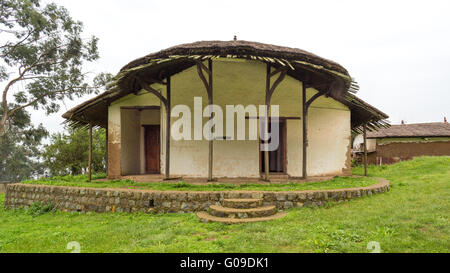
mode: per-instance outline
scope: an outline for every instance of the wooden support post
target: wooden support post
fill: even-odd
[[[307,115],[306,94],[306,86],[304,82],[302,82],[302,120],[303,130],[302,128],[303,134],[303,144],[302,148],[303,152],[302,157],[302,175],[303,179],[307,179],[307,148],[308,144],[307,133]]]
[[[270,181],[269,172],[270,165],[269,162],[268,139],[269,122],[270,110],[270,103],[271,98],[270,93],[270,77],[271,67],[269,63],[267,64],[266,75],[266,92],[265,101],[266,109],[264,127],[264,134],[265,134],[264,138],[265,144],[264,159],[265,181]]]
[[[366,126],[367,128],[366,123],[364,123],[363,128],[363,138],[364,154],[364,175],[367,176],[367,141]]]
[[[213,98],[213,88],[212,65],[212,60],[208,58],[208,67],[205,66],[201,61],[197,61],[197,72],[205,87],[208,95],[208,101],[210,109],[211,110],[212,110]],[[213,140],[211,135],[210,137],[209,144],[208,167],[208,181],[213,181]],[[208,81],[203,73],[203,71],[207,72],[209,76]],[[210,121],[212,120],[212,112],[210,111],[211,112]]]
[[[213,94],[213,87],[212,66],[212,60],[210,59],[208,60],[209,76],[209,90],[208,99],[210,110],[210,122],[212,119],[212,114]],[[213,181],[213,140],[211,135],[209,142],[209,162],[208,177],[208,181]]]
[[[166,86],[166,102],[165,106],[166,112],[166,137],[165,148],[166,152],[165,163],[165,179],[168,180],[170,179],[170,141],[171,137],[170,124],[171,114],[170,116],[171,106],[171,90],[170,75],[167,79]]]
[[[267,63],[266,76],[266,89],[265,104],[267,113],[266,114],[264,126],[265,141],[264,162],[265,177],[264,180],[270,182],[269,172],[270,172],[269,155],[268,146],[269,148],[268,132],[270,119],[271,105],[271,98],[277,86],[282,82],[285,77],[287,73],[287,67],[281,67],[271,72],[271,67],[270,63]],[[271,86],[271,78],[279,73],[279,76]]]
[[[93,147],[92,129],[92,125],[90,122],[89,127],[89,151],[88,168],[88,181],[90,182],[92,179],[92,151]]]
[[[108,174],[108,125],[106,125],[105,132],[105,159],[106,171],[107,176]]]

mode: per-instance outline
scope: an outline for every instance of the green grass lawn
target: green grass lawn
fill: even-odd
[[[162,182],[158,183],[151,183],[137,182],[130,180],[96,181],[88,182],[86,174],[78,176],[64,176],[23,181],[22,183],[31,184],[39,184],[59,186],[91,187],[96,188],[130,188],[135,189],[158,190],[194,191],[212,191],[235,190],[248,190],[287,191],[310,190],[318,190],[362,187],[372,185],[378,183],[376,179],[369,177],[336,177],[330,180],[321,182],[293,183],[275,184],[240,184],[236,185],[232,184],[215,183],[204,185],[197,185],[186,183],[182,181],[173,183]],[[105,175],[99,175],[93,178],[101,178]]]
[[[32,216],[29,211],[0,209],[0,252],[70,252],[66,248],[67,242],[76,241],[80,243],[82,252],[369,252],[366,248],[368,241],[378,241],[383,252],[450,252],[450,227],[448,218],[450,214],[450,157],[422,157],[411,161],[403,162],[394,165],[369,168],[369,175],[383,177],[391,181],[391,190],[387,193],[365,197],[341,203],[329,203],[326,207],[291,209],[285,218],[268,222],[235,225],[207,224],[199,222],[194,214],[161,214],[157,215],[108,213],[104,214],[51,212],[38,216]],[[353,173],[361,175],[363,168],[355,168]],[[0,195],[0,203],[5,196]]]

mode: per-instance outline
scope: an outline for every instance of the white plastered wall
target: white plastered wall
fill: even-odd
[[[329,102],[325,103],[326,97],[321,100],[311,104],[308,116],[308,141],[309,143],[307,157],[307,165],[308,175],[312,176],[327,175],[340,175],[346,167],[348,153],[350,148],[351,137],[350,113],[344,105],[339,105],[340,103],[329,98]],[[336,107],[331,107],[331,104],[335,104]]]

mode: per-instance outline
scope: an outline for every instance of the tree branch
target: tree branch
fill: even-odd
[[[4,4],[4,0],[1,0],[1,9],[0,18],[3,17],[5,9],[4,7],[5,5]]]
[[[66,92],[71,89],[67,88],[69,89],[60,90],[47,93],[45,95],[38,97],[31,101],[23,105],[17,107],[13,109],[8,112],[8,116],[11,116],[16,112],[29,106],[46,97],[50,95],[53,95]]]
[[[0,56],[0,57],[4,58],[5,57],[15,50],[15,49],[29,38],[33,32],[34,31],[29,31],[27,35],[21,40],[16,43],[17,44],[12,45],[10,49],[5,53],[1,55]],[[8,46],[8,44],[5,45],[0,47],[3,48],[4,48]],[[38,40],[33,40],[36,41]]]
[[[0,122],[0,132],[3,132],[3,129],[8,119],[13,113],[30,105],[41,99],[41,98],[37,98],[31,102],[27,104],[22,107],[19,107],[10,111],[8,109],[7,95],[11,86],[15,84],[17,82],[22,81],[26,73],[27,72],[38,65],[42,58],[51,52],[51,50],[49,50],[41,54],[31,65],[27,67],[22,71],[21,72],[19,68],[19,76],[9,82],[8,83],[5,87],[2,94],[2,104],[3,114],[2,118]],[[48,95],[52,94],[50,93],[45,94],[47,95],[42,96],[42,98]],[[57,48],[51,49],[54,50],[59,47],[55,47]]]

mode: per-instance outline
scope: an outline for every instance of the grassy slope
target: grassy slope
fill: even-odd
[[[333,189],[359,187],[369,186],[378,182],[375,178],[357,177],[336,177],[328,181],[317,183],[307,183],[267,184],[242,184],[238,185],[224,184],[192,185],[184,182],[170,183],[165,182],[157,183],[149,183],[137,182],[130,180],[102,181],[97,181],[87,182],[87,176],[82,175],[80,176],[69,176],[49,178],[45,178],[37,180],[30,180],[24,181],[21,183],[34,184],[39,184],[61,186],[91,187],[98,188],[122,188],[145,189],[152,190],[203,191],[241,190],[259,190],[282,191],[329,189]]]
[[[369,241],[378,241],[383,252],[450,252],[449,214],[450,210],[450,157],[424,157],[390,166],[374,167],[369,168],[370,175],[384,177],[392,182],[391,192],[358,199],[343,203],[333,203],[321,208],[292,209],[286,218],[269,222],[238,225],[206,224],[198,222],[194,214],[171,214],[155,215],[133,214],[86,214],[55,212],[33,217],[21,210],[11,211],[0,208],[0,252],[68,252],[65,245],[70,241],[81,242],[81,252],[367,252],[366,246]],[[359,175],[363,169],[358,168],[353,171]],[[0,195],[1,203],[4,195]]]

